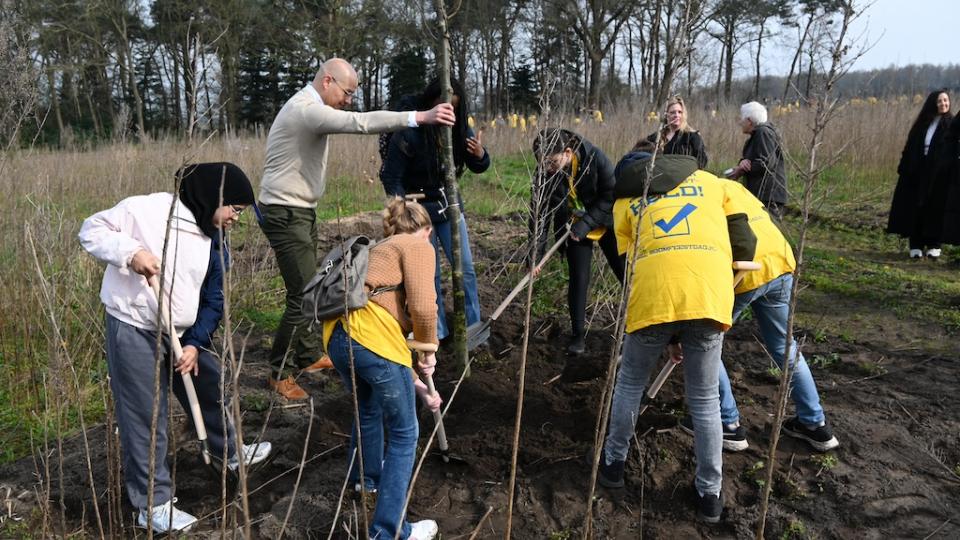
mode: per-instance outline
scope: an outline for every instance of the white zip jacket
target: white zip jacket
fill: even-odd
[[[157,303],[145,277],[132,271],[128,266],[133,256],[142,248],[158,256],[162,252],[169,210],[174,198],[171,193],[155,193],[150,195],[131,197],[123,200],[114,207],[97,213],[85,220],[78,235],[79,240],[84,249],[100,261],[107,263],[102,283],[100,296],[107,312],[122,322],[147,330],[156,330]],[[164,290],[172,294],[172,308],[173,320],[179,334],[194,324],[197,316],[201,288],[208,269],[212,241],[199,228],[191,211],[178,199],[171,228],[164,275]]]

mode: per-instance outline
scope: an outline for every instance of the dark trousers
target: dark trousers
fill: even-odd
[[[131,505],[144,510],[147,506],[150,471],[149,459],[154,390],[156,334],[122,322],[108,314],[106,318],[106,343],[107,363],[121,443],[124,482]],[[228,459],[236,454],[234,426],[221,401],[221,374],[219,361],[209,352],[201,350],[199,356],[199,372],[193,380],[206,428],[210,450],[215,457],[223,457],[226,443]],[[168,387],[172,380],[173,392],[187,413],[191,410],[181,376],[175,372],[170,378],[169,361],[164,361],[160,368],[159,405],[156,436],[153,497],[153,506],[165,503],[173,497],[170,473],[166,460],[168,439],[167,432]],[[163,341],[164,358],[169,358],[169,340],[165,337]]]
[[[585,331],[585,316],[591,271],[591,264],[594,241],[586,239],[575,241],[567,240],[566,249],[566,254],[569,272],[568,295],[568,303],[573,335],[582,335]],[[597,241],[611,269],[622,285],[624,279],[625,265],[625,258],[618,253],[615,235],[611,228]]]
[[[317,265],[316,251],[318,239],[315,209],[275,205],[261,205],[263,219],[261,227],[275,254],[278,266],[286,291],[285,308],[275,336],[270,356],[270,362],[274,377],[280,379],[292,375],[316,361],[320,351],[320,338],[311,326],[308,318],[303,315],[301,309],[304,287],[315,274]]]
[[[932,237],[927,232],[932,228],[927,225],[927,221],[931,220],[925,209],[918,209],[915,216],[913,229],[909,237],[909,249],[917,249],[922,251],[926,249],[937,249],[942,246],[938,238]]]
[[[778,224],[782,223],[785,211],[785,203],[780,203],[771,201],[764,205],[770,217]]]

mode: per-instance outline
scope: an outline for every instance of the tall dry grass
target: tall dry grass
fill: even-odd
[[[257,187],[262,169],[265,141],[261,135],[236,138],[215,138],[198,147],[172,140],[161,140],[142,145],[115,144],[88,151],[22,150],[8,155],[0,180],[5,209],[0,215],[0,343],[0,461],[20,457],[52,433],[70,433],[79,427],[81,411],[87,424],[102,421],[109,407],[103,350],[103,313],[98,297],[102,268],[80,248],[75,237],[84,218],[131,195],[173,190],[175,169],[184,161],[232,161],[242,167]],[[840,119],[826,135],[824,145],[835,148],[851,146],[825,183],[826,211],[844,211],[845,205],[868,204],[879,210],[888,202],[903,139],[917,108],[912,103],[898,102],[846,107]],[[327,193],[319,209],[322,218],[376,208],[384,201],[377,175],[380,163],[376,136],[335,136],[331,149]],[[245,225],[235,232],[232,301],[235,325],[257,326],[247,314],[282,305],[283,290],[267,243],[248,214]],[[607,113],[605,123],[564,119],[565,126],[580,132],[616,160],[640,138],[656,130],[658,123],[645,116]],[[710,154],[710,169],[717,172],[735,163],[745,138],[737,128],[738,110],[707,112],[692,106],[688,122],[702,133]],[[537,128],[525,131],[500,126],[484,130],[483,139],[495,161],[487,180],[497,182],[509,175],[524,175],[523,170],[497,171],[498,158],[522,155],[531,170],[534,164],[529,149]],[[783,134],[786,146],[798,162],[811,115],[803,109],[771,114],[771,119]],[[471,192],[471,197],[489,196],[491,209],[504,194],[495,190],[488,193]]]

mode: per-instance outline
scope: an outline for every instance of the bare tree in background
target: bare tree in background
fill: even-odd
[[[603,62],[615,44],[619,33],[635,6],[635,0],[557,0],[557,7],[562,15],[572,23],[572,28],[580,40],[589,63],[589,73],[587,105],[593,108],[599,108],[600,96],[600,86]]]
[[[0,0],[0,73],[4,73],[0,80],[0,176],[3,171],[9,150],[17,146],[21,126],[34,111],[36,100],[35,74],[32,68],[32,63],[27,50],[23,45],[23,28],[17,14],[12,8],[13,0]]]

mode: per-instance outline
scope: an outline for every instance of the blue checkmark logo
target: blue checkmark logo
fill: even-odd
[[[690,214],[698,208],[696,206],[687,202],[668,222],[661,218],[654,222],[654,225],[662,230],[665,234],[669,234],[675,227],[681,223],[683,223]]]

